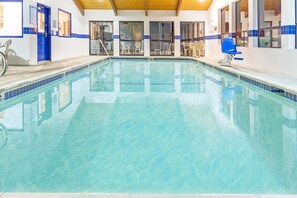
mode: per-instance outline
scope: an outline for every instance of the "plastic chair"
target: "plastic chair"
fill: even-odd
[[[142,49],[141,48],[142,44],[139,42],[135,42],[135,46],[134,53],[136,54],[138,51],[138,54],[141,54]]]

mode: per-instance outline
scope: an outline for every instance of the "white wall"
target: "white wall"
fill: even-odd
[[[239,66],[252,69],[283,74],[290,76],[297,77],[297,69],[296,65],[297,57],[297,50],[293,48],[295,48],[295,35],[282,35],[282,49],[278,49],[260,48],[257,47],[257,37],[253,37],[249,39],[249,47],[239,47],[238,50],[243,52],[243,55],[244,61],[234,61],[233,63]],[[229,4],[230,8],[232,8],[232,3],[236,2],[236,0],[213,0],[213,2],[209,9],[209,17],[210,21],[212,21],[214,25],[219,27],[218,31],[211,34],[220,34],[219,10]],[[282,0],[282,25],[294,25],[295,16],[291,13],[295,13],[294,6],[294,0]],[[221,52],[221,44],[219,40],[208,40],[206,43],[206,55],[208,58],[215,59],[219,60],[223,56]],[[257,0],[249,0],[249,30],[257,30]],[[234,17],[230,11],[229,19]],[[234,26],[230,23],[230,27]],[[231,22],[235,20],[230,20]]]
[[[86,10],[85,16],[82,16],[74,4],[72,0],[24,0],[24,27],[37,27],[29,24],[29,5],[37,6],[37,2],[51,7],[52,15],[52,22],[58,20],[58,8],[65,10],[72,14],[72,33],[89,35],[89,20],[108,21],[114,21],[114,34],[119,36],[119,21],[144,21],[144,35],[149,35],[149,21],[173,21],[175,26],[175,35],[180,37],[180,21],[205,21],[205,36],[220,35],[220,19],[219,10],[229,4],[230,12],[229,16],[230,26],[230,33],[235,31],[234,16],[231,12],[234,12],[234,2],[237,0],[214,0],[208,11],[181,11],[178,17],[175,16],[175,11],[149,11],[149,16],[145,16],[144,11],[118,11],[118,16],[114,16],[113,10]],[[282,49],[266,49],[257,47],[258,42],[256,37],[249,37],[249,47],[239,47],[239,50],[243,52],[244,61],[234,61],[234,64],[248,68],[284,74],[292,76],[297,76],[297,70],[296,63],[297,51],[295,48],[295,35],[282,35]],[[54,36],[52,38],[52,60],[57,60],[85,55],[89,55],[89,39],[83,38],[65,38]],[[27,34],[22,38],[14,38],[12,48],[21,56],[30,61],[31,64],[37,63],[37,35],[31,34]],[[295,0],[282,0],[282,25],[293,25],[295,21]],[[221,47],[221,43],[219,39],[206,39],[206,57],[218,60],[222,58]],[[257,30],[257,0],[249,0],[249,30]],[[149,56],[150,52],[150,44],[149,39],[145,39],[144,44],[145,56]],[[180,56],[180,39],[175,39],[175,56]],[[114,55],[119,56],[119,39],[114,39]],[[51,27],[55,35],[57,31],[57,27]],[[8,39],[0,39],[1,43]],[[217,27],[215,31],[213,27]]]

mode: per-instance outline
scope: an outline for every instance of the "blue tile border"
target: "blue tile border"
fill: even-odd
[[[144,39],[150,39],[150,35],[144,35]]]
[[[37,29],[36,28],[28,27],[23,27],[23,34],[33,34],[33,35],[37,34]]]
[[[240,80],[244,81],[256,86],[271,92],[278,93],[284,93],[284,90],[274,87],[270,85],[268,85],[264,83],[248,78],[249,77],[240,76]]]
[[[293,101],[297,102],[297,94],[290,93],[286,91],[284,93],[284,97],[285,97]]]
[[[38,81],[27,85],[16,89],[14,89],[5,93],[4,99],[7,100],[21,94],[29,91],[39,87],[47,84],[62,78],[63,76],[63,74],[59,74],[52,77],[49,77],[49,78]]]
[[[221,35],[212,35],[208,36],[205,36],[205,40],[210,40],[221,39]]]
[[[234,33],[230,33],[227,35],[231,38],[236,38],[236,33],[232,32]]]
[[[287,26],[282,26],[281,29],[281,34],[284,35],[295,35],[296,33],[296,26],[294,25],[285,25]]]
[[[258,37],[258,30],[249,30],[248,32],[248,36],[251,37]]]
[[[120,39],[120,35],[113,35],[113,39]]]
[[[71,38],[77,38],[88,39],[89,37],[89,35],[87,34],[81,34],[71,33]]]
[[[181,36],[179,35],[175,35],[174,38],[176,40],[180,40],[181,38]]]
[[[10,99],[19,95],[27,92],[42,86],[53,82],[69,75],[76,73],[85,69],[92,66],[105,61],[108,59],[102,59],[104,60],[100,60],[94,63],[84,65],[74,69],[61,73],[55,75],[48,78],[39,80],[35,82],[33,82],[24,86],[16,88],[14,88],[11,90],[4,90],[4,96],[2,96],[1,100],[6,100]]]

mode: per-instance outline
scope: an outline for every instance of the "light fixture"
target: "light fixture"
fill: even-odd
[[[198,2],[205,2],[205,0],[198,0]]]

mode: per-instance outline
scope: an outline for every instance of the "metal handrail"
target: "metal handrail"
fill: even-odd
[[[99,43],[99,46],[101,44],[107,55],[110,60],[111,60],[111,58],[106,48],[101,39],[98,39]],[[100,50],[98,50],[98,55],[99,57]]]
[[[4,53],[0,51],[0,58],[2,61],[2,65],[3,63],[2,68],[2,69],[0,73],[0,77],[2,77],[6,72],[8,68],[8,62],[7,57]]]

